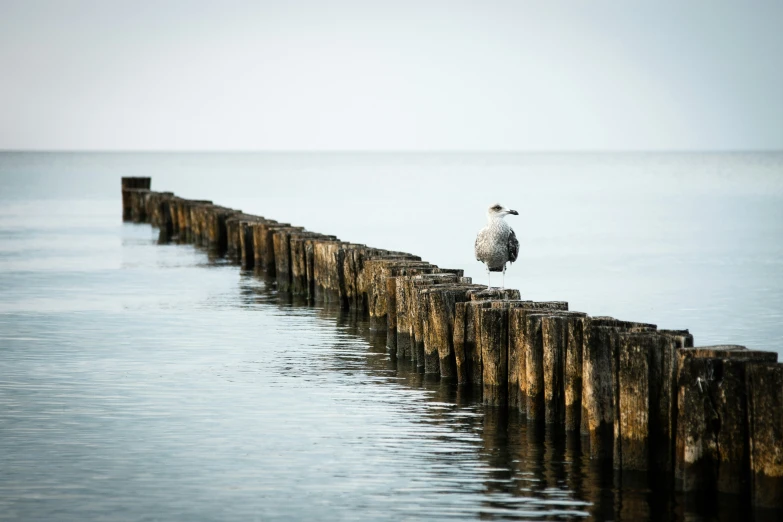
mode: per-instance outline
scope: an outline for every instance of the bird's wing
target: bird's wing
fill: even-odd
[[[519,242],[517,239],[513,230],[512,229],[508,237],[508,244],[507,242],[508,250],[508,255],[509,261],[513,262],[517,260],[518,255],[519,251]]]
[[[478,261],[482,261],[479,257],[479,243],[481,235],[480,231],[476,238],[474,245],[474,253],[477,260]]]

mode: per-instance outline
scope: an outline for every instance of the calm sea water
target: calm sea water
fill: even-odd
[[[783,335],[783,154],[237,154],[0,154],[0,520],[370,520],[495,519],[734,520],[749,509],[732,498],[704,502],[663,494],[638,476],[607,473],[582,456],[577,441],[556,439],[528,428],[523,419],[484,409],[469,392],[426,378],[386,355],[383,338],[374,338],[363,319],[279,295],[271,284],[191,245],[159,244],[153,228],[121,223],[120,176],[152,175],[153,188],[217,202],[354,241],[415,253],[442,266],[463,268],[480,283],[486,275],[472,257],[473,240],[489,204],[498,201],[521,212],[509,218],[522,244],[522,254],[506,276],[506,285],[519,288],[526,299],[567,299],[574,310],[692,330],[698,344],[730,342],[782,353]]]

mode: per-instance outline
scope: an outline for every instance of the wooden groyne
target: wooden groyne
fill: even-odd
[[[756,506],[783,508],[783,366],[777,362],[777,354],[731,345],[696,347],[689,330],[662,330],[653,325],[569,311],[567,302],[524,301],[517,290],[488,289],[464,276],[463,270],[437,267],[415,255],[356,244],[287,223],[216,205],[210,201],[185,199],[168,192],[150,191],[150,178],[122,178],[123,219],[158,226],[161,236],[205,246],[267,276],[280,290],[368,315],[372,329],[385,333],[387,349],[393,357],[410,359],[422,372],[476,387],[486,405],[520,410],[530,422],[557,434],[580,434],[587,454],[620,470],[648,472],[667,477],[675,490],[685,492],[720,492],[748,496]]]

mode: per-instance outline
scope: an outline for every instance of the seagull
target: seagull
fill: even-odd
[[[507,263],[516,261],[519,253],[519,243],[512,228],[503,220],[506,215],[518,215],[518,211],[507,209],[498,203],[489,207],[487,211],[488,224],[478,233],[475,243],[475,251],[476,259],[486,264],[488,272],[488,289],[491,289],[491,272],[503,272],[503,277],[502,285],[504,285],[504,277]]]

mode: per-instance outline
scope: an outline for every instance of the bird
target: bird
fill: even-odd
[[[488,272],[488,289],[491,289],[491,272],[503,272],[502,290],[504,286],[504,277],[507,263],[512,263],[517,260],[519,251],[519,243],[513,230],[503,218],[507,215],[518,215],[517,211],[508,209],[498,203],[488,207],[487,214],[488,224],[478,232],[475,243],[475,254],[477,260],[486,264]]]

